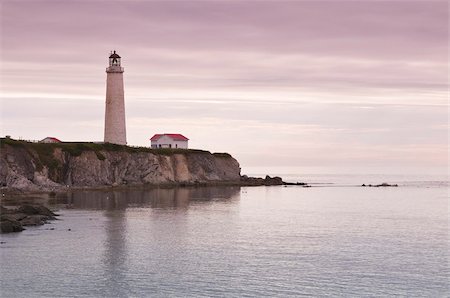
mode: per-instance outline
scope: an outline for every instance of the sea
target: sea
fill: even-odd
[[[165,189],[131,189],[119,191],[79,191],[57,196],[47,203],[58,210],[59,219],[43,226],[28,227],[24,232],[0,235],[0,297],[394,297],[450,297],[449,278],[449,183],[447,175],[418,174],[341,174],[337,173],[273,172],[269,174],[282,176],[288,182],[307,182],[311,187],[294,186],[246,187],[192,187]],[[383,182],[395,184],[399,187],[360,187],[364,184],[378,184]],[[264,177],[267,172],[252,172],[248,175]]]

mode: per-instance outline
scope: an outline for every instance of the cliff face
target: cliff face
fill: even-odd
[[[228,183],[239,182],[240,178],[240,170],[239,163],[233,158],[227,154],[212,154],[206,151],[192,150],[181,150],[165,151],[144,149],[136,150],[126,146],[109,148],[102,145],[93,144],[86,148],[80,145],[73,151],[73,145],[37,144],[23,142],[23,143],[2,144],[0,154],[0,184],[10,190],[34,191],[55,189],[68,186],[79,187],[93,187],[127,185],[160,184]]]

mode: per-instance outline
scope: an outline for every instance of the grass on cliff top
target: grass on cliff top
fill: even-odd
[[[100,151],[113,152],[125,152],[132,153],[147,152],[155,154],[166,155],[180,154],[201,153],[211,153],[208,151],[196,149],[188,149],[160,148],[154,149],[147,147],[136,147],[106,143],[78,142],[47,143],[37,143],[20,140],[16,140],[9,138],[0,138],[0,148],[4,148],[4,145],[9,145],[13,147],[21,147],[27,149],[34,149],[40,155],[45,155],[51,152],[52,153],[55,148],[59,148],[63,151],[68,153],[73,156],[79,156],[85,151],[94,151],[100,160],[104,160],[105,158]],[[213,153],[217,157],[229,158],[232,156],[227,153]]]

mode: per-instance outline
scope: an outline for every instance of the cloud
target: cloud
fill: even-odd
[[[106,63],[109,50],[116,49],[123,58],[129,143],[144,146],[149,136],[157,132],[182,132],[190,135],[193,145],[215,151],[229,151],[239,157],[243,163],[256,164],[261,160],[271,164],[320,164],[352,162],[359,163],[369,159],[375,163],[391,163],[397,159],[399,164],[416,163],[446,163],[446,157],[441,153],[447,149],[448,115],[448,3],[436,1],[373,1],[369,2],[349,1],[112,1],[88,1],[63,2],[45,1],[11,1],[2,3],[1,17],[2,43],[2,133],[31,138],[52,134],[67,140],[102,140]],[[277,148],[285,148],[283,157],[276,156]],[[340,153],[330,154],[329,148],[338,148]]]

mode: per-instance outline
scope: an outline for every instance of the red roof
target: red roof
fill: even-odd
[[[62,142],[60,140],[54,137],[47,137],[43,140],[48,139],[50,139],[56,142]]]
[[[156,134],[149,140],[154,141],[160,140],[159,139],[163,136],[167,136],[171,138],[176,141],[186,141],[190,140],[181,134],[163,133],[165,134]]]

